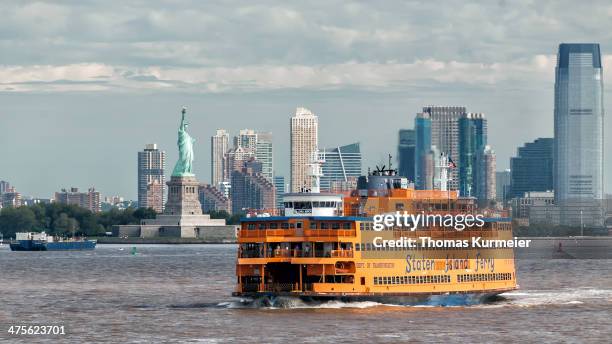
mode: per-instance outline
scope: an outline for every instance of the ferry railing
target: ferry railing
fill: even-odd
[[[353,238],[356,234],[356,230],[354,229],[305,229],[304,231],[304,235],[307,236],[318,236],[322,237],[335,236],[337,237],[342,236],[353,236]]]
[[[278,236],[296,236],[296,229],[241,229],[239,232],[239,237],[244,238],[254,238]],[[303,236],[326,237],[352,237],[356,236],[356,229],[302,229]]]
[[[241,284],[241,288],[242,292],[255,292],[259,291],[259,288],[260,284],[256,283],[249,283],[247,284]]]
[[[353,256],[353,250],[332,250],[331,253],[331,257],[338,258],[352,258]]]
[[[273,252],[273,257],[292,257],[291,250],[285,249],[275,249]]]
[[[264,285],[265,289],[265,291],[273,292],[277,292],[288,291],[298,290],[299,286],[298,283],[273,283],[271,284],[266,284]]]
[[[315,250],[315,257],[331,258],[331,252],[329,251],[319,250]]]
[[[295,236],[295,229],[241,229],[239,232],[239,236],[243,238],[254,238],[270,236]]]
[[[264,255],[263,251],[259,250],[242,250],[240,254],[240,257],[243,258],[262,258],[265,256]]]

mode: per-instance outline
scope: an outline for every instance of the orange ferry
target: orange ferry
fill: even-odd
[[[389,303],[441,305],[460,305],[484,302],[501,293],[517,289],[513,247],[473,247],[472,238],[512,241],[511,219],[503,217],[483,217],[484,226],[460,230],[432,225],[411,231],[403,227],[390,226],[379,231],[374,230],[374,215],[399,211],[416,214],[477,214],[475,199],[458,197],[457,191],[416,190],[393,170],[379,170],[359,178],[357,189],[348,197],[318,192],[318,183],[313,181],[313,192],[286,194],[284,198],[285,216],[243,218],[238,234],[237,285],[233,295],[251,299],[273,300],[279,296],[294,296],[306,300],[328,300],[359,301],[368,300]],[[464,241],[469,243],[468,247],[428,247],[421,237],[453,243]],[[407,239],[417,243],[411,247],[401,246]],[[390,244],[381,247],[383,241]]]

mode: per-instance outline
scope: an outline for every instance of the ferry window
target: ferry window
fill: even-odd
[[[312,207],[312,206],[311,202],[294,202],[294,208],[297,209],[311,209]]]
[[[329,228],[328,223],[324,222],[321,222],[321,229],[327,229]]]
[[[314,201],[313,203],[313,207],[318,208],[319,206],[319,201]]]
[[[295,228],[295,224],[294,223],[290,223],[289,226],[289,228]]]
[[[350,222],[346,222],[344,223],[343,224],[343,229],[350,229],[351,227],[351,226]]]
[[[317,229],[317,223],[313,221],[309,223],[311,224],[310,225],[309,228],[312,229]]]
[[[404,204],[402,203],[396,203],[395,206],[396,210],[403,210],[404,208]]]
[[[340,224],[338,223],[332,223],[332,229],[340,229]]]
[[[360,243],[356,243],[355,248],[356,251],[360,251]]]
[[[361,285],[365,285],[365,277],[361,277],[360,279],[360,283]]]
[[[262,229],[266,229],[266,227],[265,223],[260,223],[259,226],[260,231]]]
[[[293,202],[287,202],[287,206],[285,207],[289,208],[293,208]]]
[[[287,229],[289,228],[289,224],[285,222],[286,223],[282,223],[281,226],[282,229]]]
[[[253,223],[249,223],[247,226],[247,228],[251,230],[255,229],[255,224]]]
[[[301,222],[297,222],[296,224],[296,228],[300,229],[303,228],[303,223]]]
[[[272,229],[278,229],[278,223],[270,223],[270,224],[269,228]]]

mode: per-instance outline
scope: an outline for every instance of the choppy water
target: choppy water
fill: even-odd
[[[262,308],[246,306],[230,296],[234,281],[235,245],[139,245],[135,256],[131,255],[129,245],[99,245],[94,252],[10,252],[6,245],[0,248],[0,340],[31,342],[101,342],[270,343],[387,342],[609,342],[612,335],[612,260],[518,260],[518,274],[521,290],[505,294],[506,300],[492,304],[463,307],[416,307],[385,305],[372,302],[307,304],[295,299],[283,303],[287,308]],[[66,327],[66,336],[26,337],[9,336],[6,332],[10,324],[60,324]]]

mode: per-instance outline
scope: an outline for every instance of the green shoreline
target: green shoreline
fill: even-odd
[[[130,238],[106,237],[91,237],[87,239],[97,240],[97,244],[234,244],[238,242],[234,240],[232,241],[214,241],[202,239],[194,238]]]

